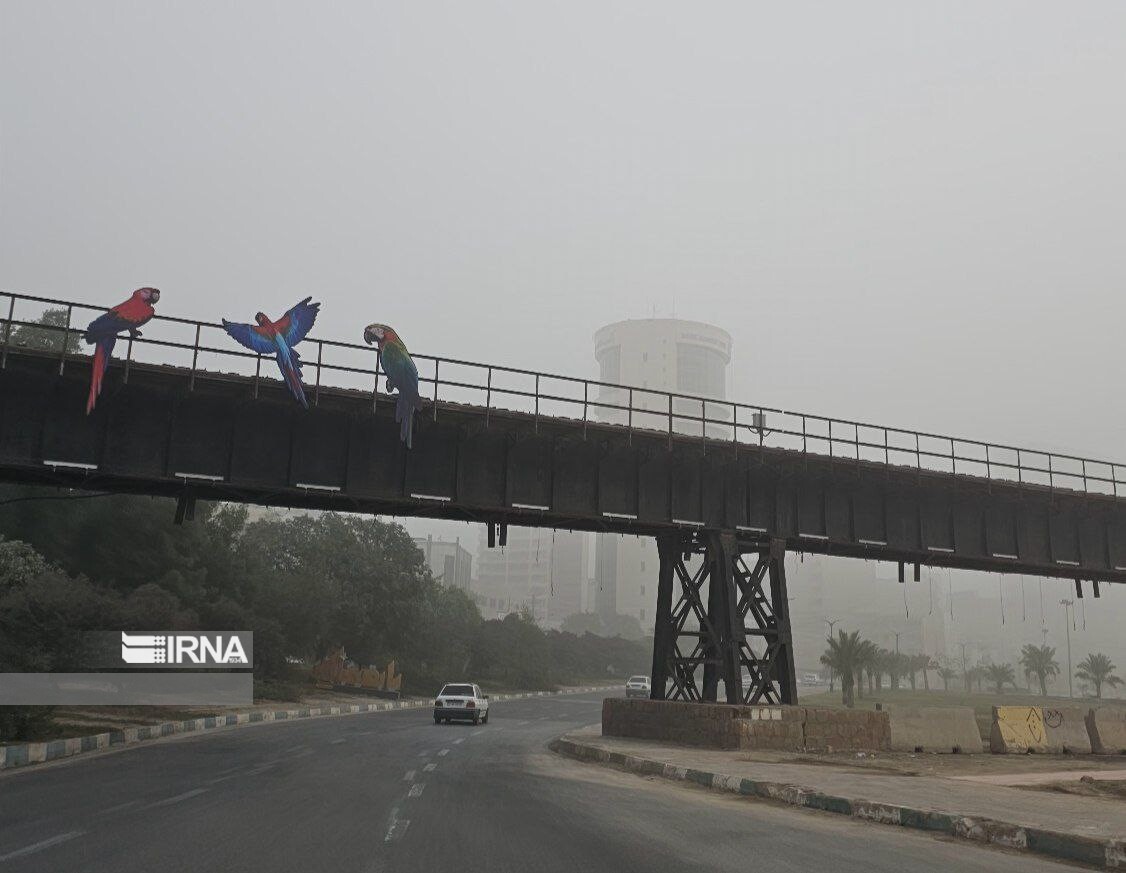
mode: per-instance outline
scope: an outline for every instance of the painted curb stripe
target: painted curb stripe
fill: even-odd
[[[1098,838],[1017,825],[977,816],[965,816],[824,794],[792,784],[760,781],[682,767],[560,738],[548,744],[552,751],[581,761],[617,766],[640,775],[654,775],[674,781],[688,782],[712,789],[761,799],[777,801],[793,806],[846,815],[876,823],[887,824],[939,833],[967,841],[996,845],[1019,851],[1106,868],[1126,867],[1126,840]]]

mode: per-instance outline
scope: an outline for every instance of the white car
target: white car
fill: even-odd
[[[471,721],[474,725],[488,722],[489,710],[489,696],[483,694],[476,684],[458,683],[445,685],[436,697],[434,707],[434,723],[449,722],[456,720]]]
[[[651,694],[650,677],[642,675],[636,675],[628,678],[625,689],[627,698],[641,697],[645,698],[649,698]]]

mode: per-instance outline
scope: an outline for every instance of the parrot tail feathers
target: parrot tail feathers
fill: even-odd
[[[108,367],[109,358],[115,343],[115,337],[111,337],[97,342],[91,369],[91,379],[86,410],[88,416],[93,410],[101,391],[104,375]]]
[[[400,424],[400,438],[409,450],[412,446],[413,438],[413,424],[415,412],[421,405],[421,399],[417,394],[409,395],[399,392],[396,408],[396,419]]]

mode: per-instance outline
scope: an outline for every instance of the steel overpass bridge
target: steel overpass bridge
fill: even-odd
[[[722,680],[728,702],[794,702],[796,693],[783,557],[787,550],[896,562],[903,582],[930,566],[1061,577],[1099,597],[1099,582],[1126,582],[1126,501],[1119,495],[1121,464],[760,406],[419,354],[420,390],[430,401],[416,422],[413,450],[400,444],[392,396],[380,392],[378,353],[364,344],[309,338],[301,345],[311,409],[298,408],[276,375],[275,364],[237,346],[216,323],[157,316],[137,339],[120,338],[95,413],[84,415],[91,360],[78,341],[83,326],[106,308],[0,291],[0,415],[0,480],[86,490],[175,497],[178,520],[190,519],[197,499],[480,522],[503,544],[508,524],[654,536],[660,554],[652,672],[654,697],[715,700]],[[38,323],[45,307],[60,311],[60,324]]]

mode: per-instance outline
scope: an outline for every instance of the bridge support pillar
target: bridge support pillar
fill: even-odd
[[[780,540],[748,551],[730,534],[708,533],[686,535],[668,534],[657,537],[659,564],[652,667],[652,698],[694,701],[718,701],[720,681],[724,687],[723,699],[729,703],[795,703],[797,695],[784,561],[784,546]]]

